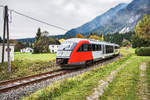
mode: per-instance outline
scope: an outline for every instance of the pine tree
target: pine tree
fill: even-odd
[[[41,36],[42,32],[41,34],[41,29],[39,27],[36,34],[35,40],[38,40]]]

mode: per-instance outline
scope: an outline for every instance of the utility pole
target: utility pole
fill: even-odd
[[[9,18],[8,12],[8,8],[9,7],[5,6],[6,12],[6,17],[7,31],[7,50],[6,48],[8,59],[8,72],[11,72],[11,66],[10,53],[11,49],[10,48],[9,35],[9,20],[8,16]]]
[[[4,7],[4,24],[3,28],[4,26],[3,31],[3,42],[2,55],[2,63],[4,63],[4,59],[5,47],[5,40],[6,28],[6,9]]]
[[[9,39],[9,23],[8,12],[8,8],[9,7],[5,6],[4,11],[4,28],[3,32],[4,30],[3,37],[3,45],[2,58],[2,64],[4,62],[4,58],[5,46],[5,35],[7,30],[7,47],[6,52],[7,50],[8,65],[8,72],[11,72],[11,67],[10,54],[11,48],[10,50],[9,44],[10,46]]]

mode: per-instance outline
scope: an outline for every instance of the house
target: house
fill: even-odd
[[[59,47],[61,43],[60,41],[56,39],[54,43],[53,40],[49,45],[50,54],[51,53],[57,53]]]
[[[51,53],[57,53],[57,52],[59,45],[57,44],[51,44],[50,46],[49,44],[49,49]]]
[[[29,47],[27,47],[20,50],[21,53],[30,53],[31,52],[32,54],[33,50],[33,49]]]
[[[14,50],[15,44],[10,44],[10,50],[11,48],[10,55],[10,60],[13,61],[14,61]],[[4,62],[7,62],[8,61],[8,57],[6,49],[7,49],[7,44],[5,44],[4,57]],[[0,64],[2,61],[2,51],[3,45],[4,44],[0,43]]]

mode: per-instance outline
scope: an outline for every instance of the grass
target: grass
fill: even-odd
[[[150,94],[150,61],[148,61],[147,66],[146,75],[147,81],[148,91]],[[150,99],[150,95],[149,94],[148,99]]]
[[[14,79],[19,77],[28,76],[26,75],[31,75],[39,73],[45,72],[56,69],[51,67],[52,62],[54,62],[56,57],[56,54],[38,54],[24,53],[20,53],[16,52],[15,55],[15,60],[11,63],[12,67],[12,73],[8,74],[7,69],[7,63],[1,64],[0,65],[0,81],[5,80]]]
[[[96,68],[93,70],[85,73],[74,78],[65,79],[64,81],[55,82],[54,84],[48,87],[38,91],[26,98],[23,99],[26,100],[83,100],[89,95],[93,92],[93,88],[97,87],[98,85],[98,81],[104,78],[110,74],[111,72],[119,67],[128,60],[130,60],[131,54],[130,56],[126,56],[121,59],[114,62],[110,64],[100,67]]]
[[[120,50],[120,51],[123,56],[127,56],[129,54],[134,54],[135,53],[135,49],[131,48],[122,47]]]
[[[139,100],[138,90],[139,88],[138,89],[139,73],[139,67],[142,62],[145,62],[150,61],[150,57],[145,57],[133,56],[132,58],[132,62],[127,65],[126,66],[126,67],[119,72],[116,77],[113,81],[105,91],[103,95],[98,99],[101,100]]]
[[[48,53],[44,54],[38,54],[24,53],[15,53],[15,60],[29,61],[32,62],[40,62],[40,61],[44,62],[48,62],[52,60],[55,60],[56,58],[56,54],[52,54]]]

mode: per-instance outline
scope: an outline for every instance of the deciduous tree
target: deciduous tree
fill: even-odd
[[[143,38],[147,40],[150,39],[150,15],[144,15],[143,19],[140,21],[138,23],[135,28],[135,30],[136,34]]]
[[[84,36],[82,34],[78,33],[78,35],[77,33],[75,37],[78,38],[84,38]]]
[[[90,35],[89,39],[92,39],[99,40],[99,37],[96,35]]]
[[[34,53],[48,53],[49,51],[49,43],[48,32],[46,31],[45,30],[42,34],[39,28],[36,36],[36,39],[34,45]]]

